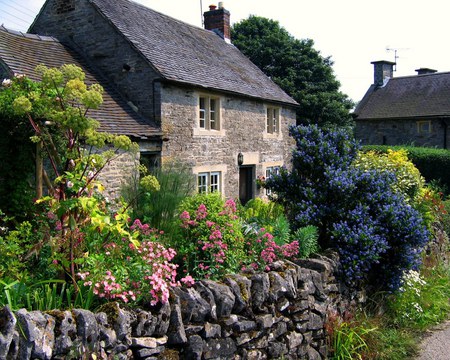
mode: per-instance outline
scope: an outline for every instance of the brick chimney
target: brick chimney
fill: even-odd
[[[223,2],[219,2],[219,6],[213,5],[209,5],[209,11],[204,12],[204,23],[205,29],[213,31],[221,37],[227,42],[231,42],[230,29],[230,12],[226,10],[223,6]]]
[[[417,75],[421,75],[428,74],[436,73],[438,71],[433,69],[427,68],[420,68],[415,70],[417,73]]]
[[[388,61],[383,60],[379,61],[375,61],[370,63],[374,65],[374,85],[379,86],[381,86],[380,87],[385,85],[385,81],[393,77],[393,67],[396,63]]]

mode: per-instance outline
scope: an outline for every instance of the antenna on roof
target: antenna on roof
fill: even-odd
[[[388,45],[386,48],[386,51],[393,51],[394,53],[394,66],[393,71],[397,71],[397,59],[400,57],[397,54],[398,50],[409,50],[409,48],[390,48]]]
[[[392,48],[386,47],[386,51],[394,51],[394,66],[393,71],[397,71],[397,60],[399,57],[397,55],[398,49],[394,49]]]
[[[200,8],[201,22],[201,26],[204,27],[203,13],[202,0],[200,0]]]

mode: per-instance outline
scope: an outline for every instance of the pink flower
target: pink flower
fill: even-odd
[[[204,204],[200,204],[197,210],[196,215],[196,219],[198,220],[202,220],[206,218],[208,213],[207,214],[207,209],[205,205]]]
[[[188,275],[186,276],[185,277],[181,279],[181,282],[188,287],[192,286],[193,284],[194,286],[195,280],[191,277],[193,276]]]
[[[220,231],[221,230],[214,230],[211,234],[209,238],[211,240],[218,239],[222,239],[222,235]]]
[[[180,219],[183,220],[190,220],[190,216],[189,212],[185,211],[184,210],[180,216]]]

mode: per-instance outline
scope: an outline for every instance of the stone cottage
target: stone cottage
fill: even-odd
[[[449,135],[450,113],[450,72],[440,72],[426,68],[417,69],[417,75],[413,76],[393,77],[393,67],[395,63],[387,61],[374,61],[374,82],[356,108],[354,112],[355,124],[355,135],[363,144],[410,145],[443,148],[448,148],[450,139]]]
[[[31,33],[57,38],[65,47],[75,52],[96,69],[110,82],[136,114],[159,127],[162,132],[160,149],[141,149],[141,156],[152,162],[163,163],[170,159],[177,159],[189,165],[197,178],[197,187],[200,192],[219,191],[226,197],[239,197],[242,202],[264,194],[256,188],[256,176],[268,176],[289,162],[292,143],[288,135],[288,126],[295,123],[295,109],[298,104],[275,84],[230,43],[230,13],[222,7],[210,6],[210,10],[204,13],[206,30],[192,26],[128,0],[47,0],[30,29]]]

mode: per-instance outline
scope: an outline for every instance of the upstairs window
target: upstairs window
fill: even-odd
[[[197,182],[198,186],[197,188],[199,193],[210,193],[218,191],[219,193],[221,190],[220,184],[221,182],[221,173],[219,172],[202,172],[204,173],[199,173],[197,176]]]
[[[266,132],[269,134],[278,134],[279,132],[279,125],[280,121],[279,120],[279,108],[271,107],[267,107],[266,118]]]
[[[220,130],[220,124],[219,113],[220,115],[219,106],[219,99],[207,96],[199,96],[199,128],[206,130]]]

